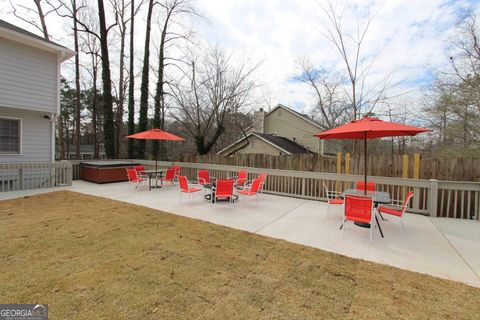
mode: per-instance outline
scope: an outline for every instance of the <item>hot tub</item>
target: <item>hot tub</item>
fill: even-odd
[[[139,164],[134,162],[114,161],[90,161],[86,162],[80,162],[80,176],[82,180],[98,183],[108,183],[126,181],[128,180],[126,169],[131,168]]]

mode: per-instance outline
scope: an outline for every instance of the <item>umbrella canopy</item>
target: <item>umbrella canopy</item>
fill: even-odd
[[[354,120],[346,124],[340,126],[320,133],[315,135],[321,139],[364,139],[365,167],[364,171],[365,175],[364,181],[365,183],[365,193],[366,195],[367,173],[367,139],[398,136],[414,136],[420,133],[430,131],[430,130],[422,128],[396,123],[384,121],[377,118],[365,117],[359,120]]]
[[[179,141],[184,140],[184,139],[168,132],[160,129],[153,129],[134,134],[127,136],[127,138],[139,139],[152,140],[162,140]]]
[[[158,140],[179,141],[183,141],[184,139],[168,132],[160,129],[151,129],[146,131],[126,136],[128,138],[138,139],[149,140]],[[155,170],[157,170],[157,155],[155,155]]]
[[[397,123],[384,121],[377,118],[365,117],[359,120],[355,120],[340,126],[315,135],[321,139],[369,139],[385,137],[400,136],[414,136],[419,133],[430,131],[427,129],[421,128]]]

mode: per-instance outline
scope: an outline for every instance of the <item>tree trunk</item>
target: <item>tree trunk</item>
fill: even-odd
[[[134,94],[134,82],[135,78],[134,71],[134,19],[135,13],[134,4],[134,0],[131,0],[130,37],[130,43],[129,72],[129,87],[128,98],[129,96],[128,105],[128,135],[134,134],[135,129],[134,118],[135,109]],[[135,157],[134,143],[135,139],[128,139],[128,158],[131,159]]]
[[[156,92],[154,104],[154,117],[153,124],[155,128],[159,128],[164,130],[165,116],[164,93],[164,83],[165,61],[165,43],[168,25],[173,9],[170,9],[167,14],[162,31],[159,52],[158,76],[156,88]],[[165,160],[166,153],[164,140],[160,142],[156,140],[152,142],[152,153],[158,160],[159,150],[159,146],[161,142],[161,148],[160,159]]]
[[[115,157],[115,145],[113,111],[113,100],[111,90],[111,78],[109,58],[108,45],[106,22],[103,0],[98,0],[99,25],[100,31],[100,38],[102,62],[102,71],[103,93],[103,120],[104,142],[106,157],[111,159]]]
[[[219,137],[224,133],[225,129],[223,126],[219,125],[216,129],[211,139],[207,142],[205,141],[206,137],[202,135],[194,136],[194,140],[197,152],[197,153],[201,155],[208,154],[213,146],[214,146]]]
[[[45,18],[41,5],[41,0],[34,0],[35,4],[37,8],[38,13],[42,28],[44,36],[45,39],[49,40],[49,35],[46,24],[45,19]]]
[[[59,156],[60,160],[65,160],[65,151],[64,134],[63,121],[61,113],[59,113],[57,121],[58,125],[58,129],[59,147],[59,151],[60,155]]]
[[[144,56],[142,72],[142,78],[141,89],[139,117],[139,132],[146,131],[148,126],[148,113],[149,81],[149,72],[150,64],[149,66],[150,44],[151,22],[154,1],[150,0],[149,2],[147,18],[146,25],[145,44],[144,51]],[[145,158],[145,152],[146,140],[139,140],[138,145],[137,157],[141,158]]]
[[[121,36],[120,49],[120,53],[119,76],[119,96],[117,112],[116,117],[116,158],[118,159],[120,155],[120,145],[121,141],[120,136],[123,125],[124,101],[124,55],[125,43],[126,27],[125,23],[122,28]]]
[[[98,159],[99,157],[99,146],[98,144],[97,123],[97,71],[98,65],[95,56],[92,56],[93,61],[94,59],[93,66],[93,80],[92,78],[93,86],[92,109],[92,117],[93,135],[94,155],[94,159]]]
[[[75,152],[75,157],[78,161],[80,158],[81,130],[80,129],[81,124],[80,119],[81,115],[80,86],[80,77],[79,54],[78,36],[77,17],[77,7],[76,0],[72,0],[73,25],[74,37],[74,51],[76,52],[75,59],[75,80],[76,98],[76,102],[75,131],[75,143],[76,147]]]

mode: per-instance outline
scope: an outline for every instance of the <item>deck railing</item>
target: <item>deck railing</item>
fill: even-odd
[[[410,204],[409,211],[436,217],[445,217],[480,220],[480,183],[474,182],[445,181],[368,176],[369,181],[375,182],[378,190],[389,192],[392,199],[403,200],[406,194],[410,190],[414,192],[414,197]],[[266,193],[316,200],[326,200],[324,185],[330,190],[340,191],[352,187],[356,181],[362,181],[364,176],[356,175],[348,175],[331,173],[298,171],[243,167],[222,165],[180,162],[174,162],[182,167],[182,172],[191,180],[196,180],[196,173],[198,169],[208,169],[211,175],[218,178],[225,178],[235,176],[240,169],[246,169],[249,173],[250,180],[260,173],[267,173],[268,175],[264,189]],[[71,161],[72,165],[73,180],[80,179],[80,161]],[[143,164],[148,168],[154,168],[154,161],[136,159],[130,161]],[[158,167],[169,167],[174,163],[158,161]]]
[[[60,162],[50,163],[33,162],[23,163],[0,163],[0,192],[47,188],[66,186],[71,186],[72,182],[72,163],[65,161]]]

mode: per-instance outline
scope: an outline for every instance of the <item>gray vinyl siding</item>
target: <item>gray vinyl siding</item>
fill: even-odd
[[[0,107],[21,108],[31,110],[36,110],[51,113],[56,113],[57,109],[57,54],[48,52],[3,38],[0,38]]]
[[[51,156],[52,152],[51,137],[52,130],[50,120],[44,118],[45,113],[18,109],[7,108],[0,106],[0,117],[17,118],[21,119],[21,155],[8,155],[0,154],[0,163],[13,162],[48,162],[52,161]]]

